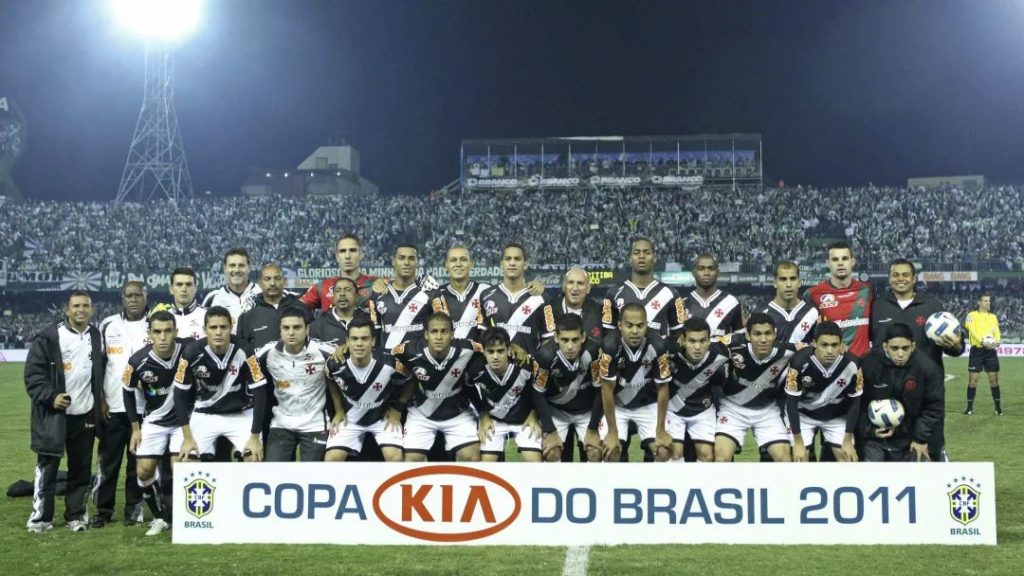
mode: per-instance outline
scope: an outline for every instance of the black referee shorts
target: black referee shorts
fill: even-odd
[[[999,372],[1000,369],[998,356],[996,350],[992,350],[983,348],[977,348],[971,347],[969,355],[968,368],[968,372],[972,373],[989,372]]]

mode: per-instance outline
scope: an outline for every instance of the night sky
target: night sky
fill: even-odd
[[[364,175],[378,183],[385,194],[421,194],[444,185],[459,175],[459,141],[464,138],[762,132],[766,175],[792,183],[839,185],[901,183],[911,176],[981,173],[995,180],[1024,181],[1024,3],[1018,0],[709,2],[395,1],[208,1],[203,28],[178,52],[177,109],[196,192],[235,194],[251,168],[293,168],[317,146],[343,135],[361,151]],[[104,2],[53,0],[0,0],[0,94],[16,99],[26,119],[30,146],[13,173],[25,197],[41,199],[113,199],[142,100],[143,62],[141,44],[113,27]]]

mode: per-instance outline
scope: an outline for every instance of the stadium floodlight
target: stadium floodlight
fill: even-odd
[[[202,0],[112,0],[110,5],[115,20],[123,29],[149,40],[164,42],[176,42],[184,39],[198,28],[202,14]]]
[[[202,11],[202,0],[110,0],[113,19],[124,29],[142,38],[145,42],[145,81],[144,98],[116,197],[118,204],[128,199],[147,200],[161,197],[174,201],[190,197],[194,194],[174,105],[174,48],[199,27]]]

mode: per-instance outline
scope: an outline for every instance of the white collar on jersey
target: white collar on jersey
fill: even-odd
[[[475,281],[469,280],[465,291],[461,293],[454,289],[450,283],[445,285],[448,292],[455,296],[460,302],[464,301],[469,295],[473,293],[477,285]]]
[[[706,300],[700,297],[695,288],[690,294],[697,303],[703,308],[709,307],[711,302],[715,300],[721,293],[721,289],[716,289]]]
[[[560,350],[557,351],[557,357],[567,366],[574,372],[578,371],[579,366],[579,362],[584,352],[581,348],[580,355],[575,362],[570,362]]]
[[[763,365],[769,362],[774,358],[778,351],[778,347],[773,345],[772,350],[766,358],[762,360],[758,359],[757,355],[753,352],[752,344],[748,342],[747,346],[750,356],[754,361],[757,365]]]
[[[630,280],[625,280],[624,285],[628,286],[633,291],[635,295],[642,299],[646,298],[648,294],[653,290],[658,289],[664,285],[659,281],[655,279],[642,290],[638,287]]]
[[[517,302],[524,293],[529,293],[528,287],[525,287],[521,290],[515,293],[510,292],[508,288],[507,289],[503,282],[499,284],[499,289],[506,294],[510,302]]]
[[[774,309],[788,321],[792,321],[803,308],[805,304],[802,300],[798,300],[796,305],[791,311],[787,311],[772,300],[767,306]]]
[[[815,365],[823,374],[826,378],[831,377],[835,369],[839,366],[842,355],[839,355],[830,367],[827,368],[823,366],[816,356],[812,354],[811,356],[811,360]]]

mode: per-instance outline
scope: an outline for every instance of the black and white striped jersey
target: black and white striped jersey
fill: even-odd
[[[469,406],[469,400],[464,387],[470,362],[475,358],[482,356],[482,348],[476,343],[466,340],[453,340],[448,351],[442,359],[437,359],[429,352],[425,340],[421,339],[399,345],[394,351],[396,366],[402,373],[412,378],[416,386],[411,402],[423,415],[432,420],[447,420],[456,416],[467,410]]]
[[[670,362],[666,344],[653,330],[648,330],[645,340],[636,350],[632,349],[622,341],[617,333],[606,336],[602,345],[602,352],[600,362],[600,374],[602,381],[610,381],[615,383],[614,388],[616,406],[633,409],[653,404],[657,401],[657,389],[668,384],[671,380]]]
[[[600,363],[601,345],[593,338],[586,338],[576,361],[570,362],[560,351],[556,341],[549,341],[540,347],[534,357],[534,377],[533,386],[538,392],[542,392],[550,405],[564,412],[571,414],[588,413],[592,410],[600,382]]]
[[[188,343],[181,355],[175,377],[175,387],[184,390],[195,388],[196,398],[194,412],[220,414],[239,413],[249,408],[253,405],[252,391],[266,384],[262,369],[250,346],[233,335],[226,353],[222,357],[211,350],[206,338]]]
[[[343,404],[348,422],[364,426],[368,426],[383,419],[386,411],[400,392],[405,380],[396,369],[395,361],[391,356],[380,351],[375,351],[368,366],[358,367],[350,358],[341,364],[332,359],[327,363],[331,379],[339,386]]]

